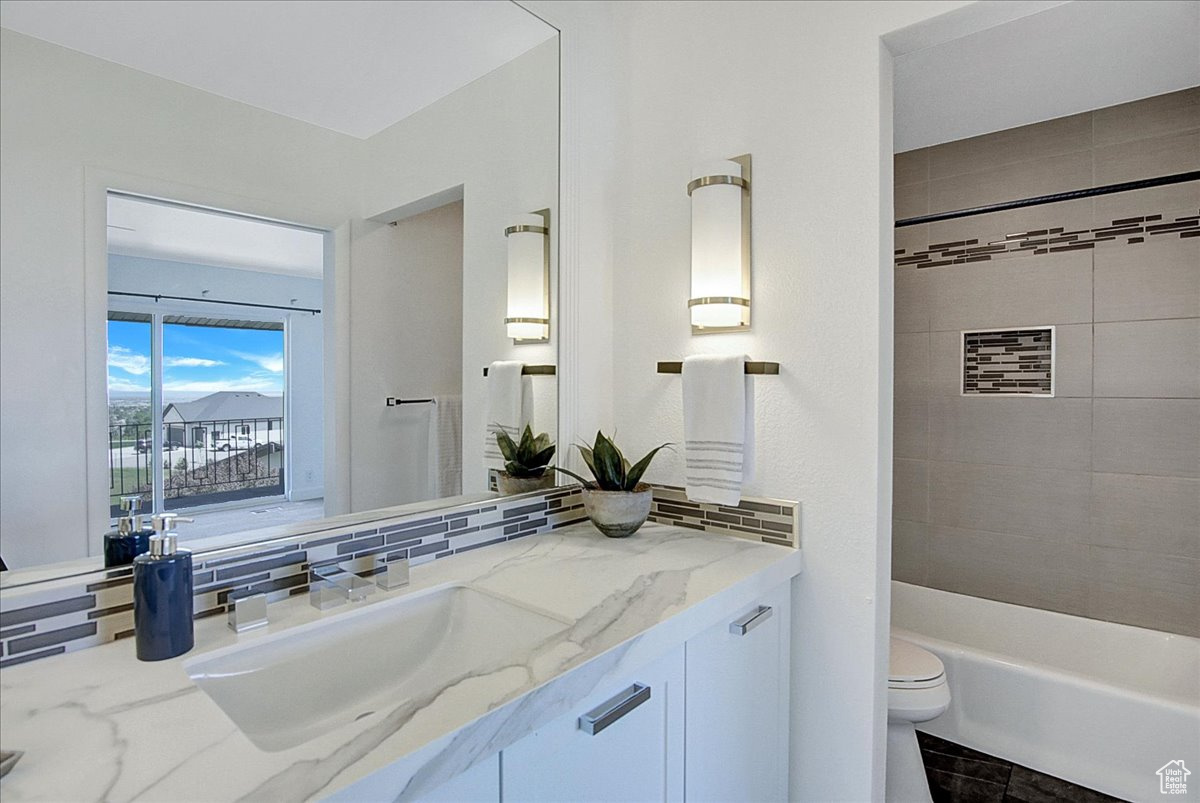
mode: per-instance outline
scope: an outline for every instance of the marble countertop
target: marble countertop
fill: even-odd
[[[200,800],[403,799],[419,796],[565,712],[600,686],[615,681],[801,572],[801,554],[797,550],[649,522],[631,539],[607,539],[584,523],[414,567],[411,585],[324,613],[313,609],[304,595],[270,605],[268,628],[235,635],[219,616],[196,622],[196,648],[181,658],[152,663],[138,662],[130,639],[0,670],[0,738],[4,749],[25,751],[19,763],[0,783],[4,803],[26,800]],[[533,648],[522,665],[455,681],[425,705],[403,701],[289,749],[270,753],[257,748],[183,670],[183,663],[210,651],[255,640],[320,619],[447,583],[466,584],[548,612],[571,623],[563,632]]]

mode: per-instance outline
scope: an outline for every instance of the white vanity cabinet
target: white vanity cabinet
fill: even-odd
[[[737,607],[675,649],[618,681],[608,683],[567,712],[502,751],[501,755],[477,766],[421,801],[501,801],[519,803],[579,801],[646,803],[653,801],[755,801],[786,801],[788,790],[791,583],[787,583],[751,603]]]
[[[500,754],[498,753],[453,778],[434,790],[421,796],[420,803],[500,803]]]
[[[686,797],[688,801],[756,801],[786,801],[788,792],[790,654],[790,583],[735,611],[728,617],[686,643]]]
[[[681,646],[637,672],[582,701],[579,706],[502,751],[503,800],[534,803],[538,801],[683,801],[684,721],[684,650]]]

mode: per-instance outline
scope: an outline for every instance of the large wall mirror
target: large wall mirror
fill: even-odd
[[[186,546],[205,551],[387,516],[495,495],[497,462],[487,446],[500,399],[520,398],[521,421],[557,440],[559,48],[558,31],[513,2],[275,3],[56,2],[5,0],[2,12],[2,170],[0,528],[1,585],[8,587],[102,568],[103,540],[126,499],[137,499],[143,513],[168,509],[195,520],[179,529]],[[526,374],[500,390],[484,370],[497,361],[525,363]]]

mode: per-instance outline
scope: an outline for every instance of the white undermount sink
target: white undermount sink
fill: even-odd
[[[342,613],[241,646],[229,647],[191,660],[183,666],[195,683],[220,706],[256,746],[268,751],[286,750],[342,725],[378,712],[392,711],[407,700],[426,701],[454,679],[522,662],[531,648],[567,627],[566,622],[462,584],[424,591]]]

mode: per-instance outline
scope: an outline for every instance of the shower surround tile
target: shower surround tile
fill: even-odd
[[[931,320],[930,327],[933,331],[1006,328],[1092,322],[1092,263],[1090,253],[1069,252],[1032,259],[1018,259],[999,262],[976,269],[972,266],[929,271]]]
[[[893,476],[893,517],[915,522],[929,522],[929,465],[926,461],[896,459],[894,463]]]
[[[1005,533],[931,525],[928,546],[928,585],[933,588],[1070,614],[1087,615],[1088,599],[1088,581],[1081,567],[1085,558],[1085,546]]]
[[[1200,399],[1096,399],[1094,403],[1093,442],[1093,471],[1116,474],[1140,474],[1200,478]]]
[[[1173,184],[896,228],[895,246],[895,323],[893,569],[895,578],[965,593],[1191,635],[1200,619],[1194,587],[1200,583],[1200,364],[1200,179]],[[1071,177],[1076,189],[1200,169],[1200,87],[896,156],[896,171],[912,186],[928,181],[930,209],[1033,197]],[[962,396],[962,331],[1054,326],[1053,397]],[[920,517],[915,488],[928,487],[928,525],[905,517]],[[927,368],[917,347],[922,332],[929,332]]]
[[[936,179],[1001,168],[1037,159],[1044,159],[1086,151],[1092,147],[1092,123],[1089,114],[1080,114],[1047,121],[1041,124],[1024,126],[960,140],[928,148],[929,178]]]
[[[1084,542],[1089,534],[1091,521],[1090,504],[1091,476],[1090,472],[982,464],[932,462],[929,471],[929,521],[935,524],[959,528],[1002,532],[1060,542]]]
[[[1200,131],[1193,131],[1139,139],[1099,148],[1094,151],[1095,167],[1095,184],[1100,185],[1120,183],[1153,177],[1200,170]]]
[[[927,181],[929,177],[929,148],[923,148],[895,155],[893,181],[896,186],[902,186]]]
[[[1010,465],[1086,471],[1090,468],[1091,455],[1092,403],[1090,399],[957,397],[930,399],[930,459],[945,462]]]
[[[929,403],[924,398],[916,400],[896,399],[893,404],[893,449],[895,458],[924,459],[928,456],[928,421]]]
[[[1090,543],[1100,546],[1117,547],[1137,546],[1151,553],[1200,559],[1200,479],[1140,475],[1096,473],[1092,475],[1090,510]]]
[[[1087,615],[1099,619],[1200,637],[1200,560],[1133,550],[1088,546],[1086,568],[1089,582]]]
[[[898,519],[892,519],[892,578],[899,581],[922,585],[927,585],[927,566],[928,524]]]
[[[1137,139],[1160,136],[1200,128],[1200,86],[1165,94],[1098,110],[1092,112],[1094,142],[1097,147]]]
[[[932,213],[972,208],[1020,198],[1051,194],[1090,186],[1092,181],[1092,156],[1090,150],[1083,149],[1072,152],[1022,161],[942,178],[934,178],[929,183],[929,211]],[[938,157],[931,154],[931,173]]]
[[[1095,255],[1095,321],[1100,322],[1200,317],[1200,238],[1170,239],[1137,248],[1100,250]]]
[[[1095,377],[1094,393],[1095,397],[1130,398],[1200,398],[1200,318],[1102,323],[1096,324],[1094,337]]]

